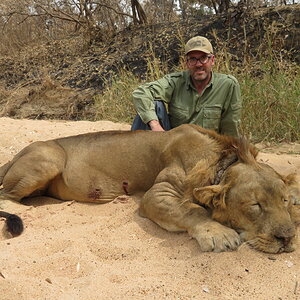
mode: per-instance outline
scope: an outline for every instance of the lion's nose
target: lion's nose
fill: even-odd
[[[274,237],[278,240],[285,246],[287,246],[295,236],[296,234],[295,228],[293,226],[289,226],[287,227],[283,227],[277,228],[276,233],[275,231]]]
[[[287,246],[291,241],[295,235],[291,236],[276,236],[275,234],[275,238],[279,240],[284,246]]]

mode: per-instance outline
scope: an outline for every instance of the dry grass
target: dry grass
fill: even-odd
[[[130,100],[132,91],[141,83],[140,80],[131,73],[127,71],[121,70],[118,75],[114,76],[102,95],[95,96],[95,102],[96,120],[110,120],[116,122],[124,122],[131,123],[135,114],[133,104]]]
[[[242,88],[242,92],[244,100],[243,108],[242,125],[243,132],[254,141],[262,141],[262,140],[279,142],[284,141],[300,141],[300,67],[296,67],[285,70],[279,70],[275,73],[266,73],[260,78],[248,76],[239,76],[239,80]]]
[[[243,64],[238,67],[232,66],[230,54],[224,48],[218,55],[215,70],[236,76],[240,84],[243,98],[243,110],[241,126],[243,134],[255,142],[264,141],[287,142],[300,140],[300,67],[296,65],[283,63],[282,59],[278,59],[276,52],[267,52],[265,56],[262,55],[258,58],[248,58],[244,60]],[[151,81],[157,79],[166,73],[165,65],[154,58],[151,65],[148,61],[148,68],[149,72],[146,80],[142,81],[131,73],[127,71],[122,71],[114,79],[111,84],[102,95],[96,98],[97,119],[106,119],[114,121],[132,122],[135,113],[131,99],[131,93],[136,87],[146,81]]]

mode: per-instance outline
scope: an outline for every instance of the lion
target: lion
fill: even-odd
[[[1,216],[8,219],[7,229],[14,235],[20,234],[23,229],[22,220],[16,216],[6,212],[14,208],[13,204],[38,193],[62,200],[72,200],[86,202],[106,203],[121,195],[131,195],[138,192],[144,192],[139,209],[140,215],[148,218],[168,231],[187,231],[189,235],[197,240],[201,251],[212,251],[216,252],[236,250],[243,242],[260,251],[271,253],[290,252],[296,248],[296,227],[300,222],[296,207],[295,192],[296,181],[294,175],[282,176],[269,166],[256,160],[258,150],[243,138],[238,139],[218,134],[195,125],[182,125],[169,131],[163,132],[141,131],[128,132],[124,131],[112,131],[83,134],[41,142],[34,142],[18,153],[12,160],[0,168],[0,198]]]

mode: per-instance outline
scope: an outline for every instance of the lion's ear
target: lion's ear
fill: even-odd
[[[296,174],[292,173],[287,176],[283,177],[283,181],[284,181],[288,188],[288,196],[292,204],[299,205],[300,203],[300,185],[298,182]]]
[[[296,184],[297,182],[296,175],[297,174],[293,173],[291,174],[290,174],[282,178],[286,185],[287,183],[288,187],[290,185]]]
[[[204,187],[198,188],[193,189],[193,194],[195,198],[200,203],[211,208],[220,207],[224,208],[226,207],[225,200],[225,195],[228,188],[226,185],[213,185]]]

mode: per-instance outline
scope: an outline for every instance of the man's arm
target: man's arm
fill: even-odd
[[[158,120],[152,120],[148,122],[148,124],[150,127],[152,131],[165,131],[160,124]]]
[[[239,131],[240,121],[242,109],[242,101],[241,96],[240,87],[238,82],[234,77],[230,76],[233,80],[226,100],[226,108],[225,112],[223,112],[221,120],[220,129],[220,133],[223,134],[232,136],[237,137],[240,135]]]
[[[166,103],[170,103],[175,84],[174,83],[171,76],[167,75],[166,76],[156,81],[139,86],[133,93],[133,102],[136,110],[139,115],[144,123],[148,124],[153,131],[163,131],[163,129],[159,123],[158,118],[155,112],[155,107],[154,100],[161,100]]]

